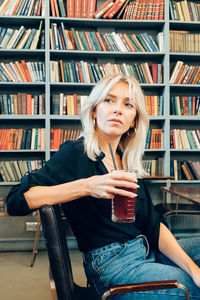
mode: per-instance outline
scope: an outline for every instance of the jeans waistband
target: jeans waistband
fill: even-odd
[[[108,250],[116,248],[118,247],[127,243],[127,244],[133,242],[137,242],[138,239],[142,239],[145,247],[146,248],[147,256],[149,252],[149,244],[147,240],[146,236],[142,235],[138,235],[138,236],[131,240],[130,240],[123,242],[116,242],[106,245],[102,247],[91,250],[85,253],[83,253],[83,259],[88,259],[104,251],[110,251]]]

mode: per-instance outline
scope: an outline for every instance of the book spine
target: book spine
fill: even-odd
[[[88,0],[88,7],[87,14],[87,18],[94,18],[95,9],[96,7],[96,0]]]
[[[67,17],[72,18],[76,17],[75,16],[75,4],[74,0],[67,0]]]

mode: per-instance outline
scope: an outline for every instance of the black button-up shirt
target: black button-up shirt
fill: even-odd
[[[111,200],[95,198],[88,196],[62,204],[62,208],[68,220],[77,239],[79,249],[84,252],[101,247],[116,241],[124,242],[134,238],[140,234],[146,235],[152,249],[158,250],[158,243],[160,223],[162,218],[155,209],[153,205],[149,194],[143,179],[138,179],[138,183],[140,187],[137,192],[136,209],[136,219],[134,223],[116,223],[111,221]],[[46,186],[57,185],[76,180],[96,175],[102,175],[108,172],[102,161],[104,154],[98,157],[96,161],[89,159],[84,150],[83,138],[79,138],[77,141],[66,141],[45,165],[44,167],[23,177],[20,184],[13,187],[7,197],[7,210],[10,215],[26,215],[32,212],[29,208],[25,198],[24,194],[30,187],[37,186]]]

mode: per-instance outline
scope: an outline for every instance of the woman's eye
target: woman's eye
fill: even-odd
[[[103,101],[105,102],[110,103],[113,101],[111,99],[107,98]]]
[[[126,106],[132,108],[133,108],[133,104],[132,104],[129,102],[125,103]]]

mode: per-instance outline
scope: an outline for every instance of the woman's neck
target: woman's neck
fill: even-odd
[[[109,146],[109,142],[110,143],[115,161],[117,166],[117,169],[122,169],[121,157],[120,156],[117,152],[118,144],[119,146],[120,137],[114,138],[112,136],[112,138],[105,136],[101,136],[101,134],[98,134],[98,143],[99,147],[105,155],[103,161],[105,165],[108,170],[109,171],[115,168],[114,167],[112,156],[111,153]]]
[[[105,165],[109,172],[110,171],[114,169],[114,165],[113,160],[110,149],[108,143],[106,144],[99,145],[99,146],[101,150],[102,150],[105,155],[103,161]],[[114,143],[110,142],[113,154],[115,161],[115,163],[117,167],[117,169],[122,169],[122,165],[121,158],[118,152],[117,151],[118,143]]]

